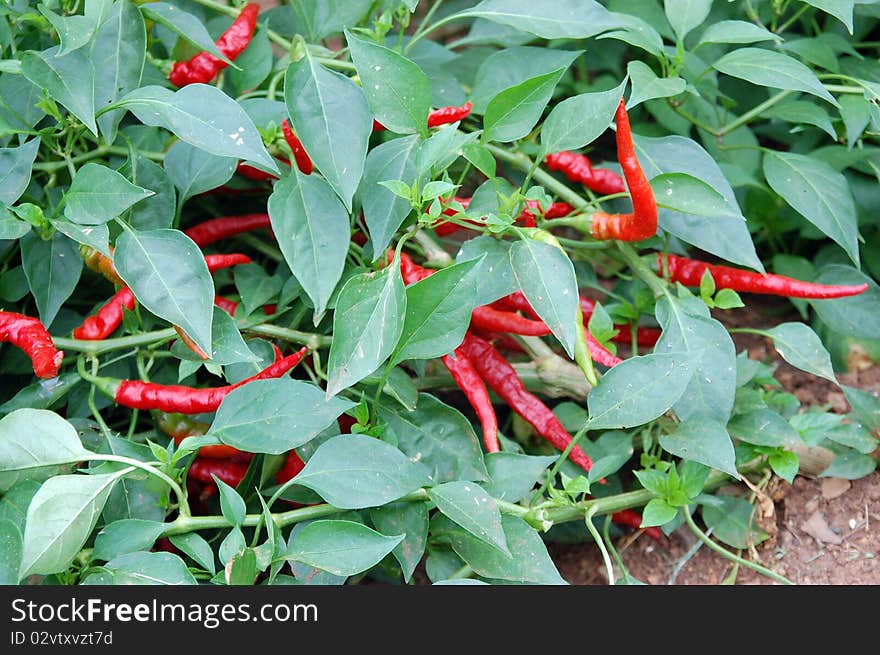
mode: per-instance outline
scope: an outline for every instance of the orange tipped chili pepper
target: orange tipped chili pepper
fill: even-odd
[[[73,330],[73,337],[82,340],[103,340],[110,336],[122,323],[124,315],[124,309],[135,310],[135,296],[128,287],[122,287],[95,315],[87,317],[81,325]]]
[[[776,274],[765,274],[724,266],[710,264],[705,262],[672,255],[666,255],[670,280],[688,286],[699,287],[704,271],[709,271],[717,288],[761,294],[811,299],[833,299],[861,294],[870,287],[867,283],[856,285],[826,285],[803,281]],[[658,265],[663,271],[663,255],[658,252]]]
[[[86,266],[91,270],[100,274],[109,281],[118,286],[123,286],[125,284],[119,276],[113,264],[112,258],[89,246],[82,244],[80,247],[80,252]],[[110,250],[112,256],[114,249],[111,245]]]
[[[304,148],[300,140],[291,127],[286,118],[282,120],[281,126],[284,138],[291,150],[298,168],[303,174],[308,175],[312,173],[314,169],[313,163]]]
[[[498,438],[498,429],[497,418],[484,382],[473,363],[460,347],[455,352],[455,357],[446,354],[440,359],[473,408],[481,424],[483,435],[483,441],[487,452],[498,452],[500,448]]]
[[[64,353],[56,348],[50,335],[40,320],[33,317],[29,317],[19,313],[0,311],[0,342],[7,342],[22,350],[31,360],[34,373],[38,378],[55,378],[58,374]]]

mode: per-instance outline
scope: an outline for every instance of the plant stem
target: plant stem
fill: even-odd
[[[759,115],[793,93],[791,90],[784,90],[774,95],[764,102],[758,105],[727,124],[716,130],[713,134],[717,137],[722,137],[727,134],[746,124]]]
[[[601,553],[606,570],[609,585],[613,586],[615,581],[612,563],[607,549],[601,536],[593,523],[592,519],[595,511],[588,511],[585,517],[585,523],[587,528],[594,540]]]
[[[268,324],[261,324],[243,328],[243,331],[258,335],[278,338],[289,342],[307,346],[311,350],[316,350],[322,347],[329,346],[332,341],[332,337],[290,329]]]
[[[190,510],[187,503],[185,494],[177,482],[169,476],[163,472],[146,463],[126,457],[109,454],[92,454],[87,458],[91,461],[107,461],[120,463],[143,470],[158,478],[162,479],[173,491],[178,501],[178,510],[181,516],[190,517]]]
[[[804,3],[800,9],[791,17],[785,22],[774,30],[775,34],[780,34],[783,32],[801,17],[803,14],[805,12],[811,8],[809,4]]]
[[[117,155],[126,156],[130,153],[127,147],[105,145],[96,148],[80,155],[62,161],[40,162],[34,164],[33,170],[51,172],[66,168],[70,164],[74,165],[91,160],[100,158],[106,155]],[[156,161],[164,160],[165,156],[165,152],[143,151],[139,151],[139,154]]]
[[[425,231],[421,230],[415,234],[413,238],[423,249],[426,259],[426,266],[431,267],[443,268],[450,265],[454,262],[453,258],[436,242],[432,236]]]
[[[666,282],[656,275],[652,269],[641,259],[636,251],[630,244],[618,241],[616,244],[619,251],[626,262],[637,276],[654,292],[655,297],[659,297],[667,293],[667,286]]]
[[[572,205],[577,209],[584,207],[588,204],[583,197],[557,180],[549,173],[540,168],[536,168],[533,174],[534,179],[557,196]],[[507,150],[491,144],[485,144],[486,149],[499,159],[507,162],[527,173],[533,167],[533,161],[528,156],[517,153],[512,153]]]
[[[690,513],[690,508],[684,505],[683,510],[685,520],[689,527],[700,540],[708,547],[722,556],[734,562],[758,572],[782,584],[789,585],[794,585],[795,583],[781,575],[774,572],[767,568],[738,556],[728,551],[710,539],[695,523]]]
[[[57,348],[67,351],[80,352],[92,355],[99,355],[116,350],[140,347],[175,338],[177,334],[173,327],[134,335],[101,340],[90,341],[59,337],[52,337]]]

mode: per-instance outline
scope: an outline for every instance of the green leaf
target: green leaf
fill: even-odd
[[[0,207],[0,240],[7,240],[11,241],[19,239],[31,231],[32,227],[31,224],[18,218],[4,207]],[[27,293],[26,278],[25,285],[22,290],[21,297]],[[23,270],[19,269],[19,272],[23,274]],[[3,297],[6,299],[14,300],[11,298]]]
[[[344,28],[354,26],[360,23],[360,19],[366,14],[372,4],[370,0],[298,0],[295,6],[297,18],[301,23],[304,33],[308,34],[310,42],[316,42],[334,33],[341,32]],[[405,0],[412,12],[413,0]]]
[[[477,574],[483,577],[529,584],[542,584],[563,585],[567,583],[561,576],[549,555],[543,541],[536,531],[521,519],[508,515],[502,515],[502,527],[510,555],[505,554],[497,548],[489,545],[459,527],[449,532],[453,549]]]
[[[373,260],[382,257],[395,234],[412,209],[409,199],[410,188],[417,178],[415,163],[418,153],[418,147],[421,142],[417,135],[389,140],[372,149],[367,156],[363,176],[358,193],[363,207],[364,219],[370,235]],[[395,192],[393,187],[389,188],[385,183],[391,183],[406,188],[406,196],[402,197]]]
[[[361,88],[345,76],[325,68],[307,54],[302,60],[290,64],[285,75],[285,101],[292,126],[314,164],[344,203],[347,210],[351,210],[351,201],[363,173],[369,138],[372,131],[372,116]]]
[[[350,32],[346,31],[345,36],[353,62],[360,78],[368,106],[377,120],[388,129],[394,132],[406,134],[416,133],[427,135],[427,120],[431,98],[431,83],[428,77],[417,64],[395,51],[378,44],[354,37]]]
[[[659,78],[648,65],[638,60],[632,60],[627,67],[627,73],[631,80],[633,89],[627,104],[628,110],[647,100],[658,98],[665,98],[678,95],[684,92],[686,87],[685,80],[677,76]]]
[[[108,15],[96,32],[90,56],[95,68],[94,91],[94,107],[99,110],[140,86],[144,68],[147,45],[146,29],[143,17],[135,4],[128,2],[117,2],[110,5]],[[125,113],[121,108],[106,112],[97,117],[97,124],[106,143],[113,143],[116,139],[118,126]]]
[[[141,12],[147,18],[177,34],[201,51],[206,51],[228,64],[232,63],[218,47],[199,18],[193,14],[183,10],[178,6],[164,2],[154,2],[138,6]]]
[[[36,86],[44,89],[51,97],[74,115],[97,137],[98,131],[95,119],[94,89],[95,85],[95,71],[93,63],[82,50],[76,50],[62,56],[58,55],[59,47],[55,46],[41,52],[27,51],[20,55],[23,75]]]
[[[578,149],[592,142],[606,130],[613,120],[627,82],[624,80],[621,84],[609,91],[580,94],[566,99],[556,104],[544,122],[541,131],[541,146],[544,153]]]
[[[837,140],[837,135],[827,111],[822,107],[812,102],[795,100],[774,106],[763,112],[762,116],[770,118],[776,118],[793,123],[801,123],[813,125],[822,130],[833,139]],[[843,106],[840,111],[843,113]]]
[[[8,490],[4,490],[4,494],[0,500],[0,520],[10,520],[21,532],[24,528],[27,509],[33,497],[40,487],[40,483],[33,480],[24,480]],[[16,575],[18,570],[16,567]]]
[[[840,20],[846,27],[849,33],[853,35],[853,16],[855,0],[802,0],[806,3],[818,8]]]
[[[249,314],[278,297],[284,287],[285,281],[280,275],[269,275],[261,265],[254,263],[235,266],[234,271],[234,277],[235,285],[241,297],[241,302],[245,312]],[[277,238],[278,230],[273,230]]]
[[[877,460],[872,457],[853,450],[847,450],[845,453],[839,454],[823,472],[818,477],[834,477],[852,480],[858,479],[868,475],[876,469],[878,464]]]
[[[72,294],[79,280],[84,265],[76,243],[59,232],[54,233],[50,240],[43,240],[35,232],[30,232],[21,238],[20,245],[21,249],[22,265],[37,306],[39,316],[44,325],[50,326],[64,303]]]
[[[493,155],[483,146],[477,143],[470,143],[463,147],[462,155],[478,170],[488,178],[496,177],[496,161]]]
[[[482,137],[483,141],[510,142],[526,136],[536,124],[552,96],[553,92],[565,69],[561,68],[549,73],[532,78],[501,92],[492,99],[487,106],[484,118],[484,131]]]
[[[433,396],[424,393],[419,395],[417,407],[414,411],[392,410],[380,406],[379,415],[383,423],[387,424],[389,435],[395,439],[399,449],[413,461],[417,461],[429,468],[431,480],[436,484],[457,480],[485,480],[487,476],[480,443],[470,422],[457,410],[443,403]]]
[[[839,106],[835,99],[807,66],[788,56],[768,49],[747,47],[734,50],[723,56],[712,64],[713,68],[725,74],[762,86],[774,88],[806,92],[826,100],[835,106]]]
[[[81,583],[85,585],[195,585],[197,582],[179,556],[166,552],[151,552],[139,551],[119,556],[108,562],[94,573],[89,574]]]
[[[257,555],[254,549],[250,548],[246,548],[231,557],[227,565],[225,572],[228,585],[253,585],[258,572],[257,565]]]
[[[852,261],[858,266],[858,227],[854,201],[846,178],[827,164],[814,157],[790,153],[767,151],[763,161],[764,174],[770,187],[800,214],[844,249]]]
[[[619,20],[599,3],[592,0],[556,0],[550,4],[537,4],[532,0],[484,0],[478,6],[460,12],[461,16],[483,18],[510,26],[546,39],[567,38],[587,38],[620,25]]]
[[[333,437],[320,445],[296,478],[297,483],[315,491],[330,504],[341,509],[360,509],[379,506],[395,500],[429,483],[423,466],[413,463],[397,448],[371,437],[353,434]]]
[[[375,508],[370,510],[370,519],[378,531],[387,536],[402,534],[404,538],[391,552],[400,564],[405,582],[409,583],[415,570],[423,557],[427,543],[429,526],[428,511],[426,503],[413,502],[398,502]]]
[[[297,169],[293,169],[290,175],[276,182],[267,204],[272,228],[287,263],[315,307],[315,323],[318,323],[337,284],[342,276],[349,243],[349,219],[348,212],[325,180],[315,175],[302,175]]]
[[[212,574],[216,573],[215,557],[210,545],[206,540],[197,533],[193,532],[184,534],[172,535],[169,539],[174,546],[190,557],[200,566]]]
[[[619,40],[646,51],[656,57],[660,57],[664,49],[663,38],[650,22],[631,14],[612,12],[613,17],[619,22],[620,29],[607,32],[598,36],[597,40],[609,38]]]
[[[870,392],[841,384],[841,388],[844,392],[846,399],[852,407],[854,413],[857,418],[870,432],[875,433],[880,429],[880,400]]]
[[[70,187],[65,196],[65,217],[74,222],[84,225],[100,225],[118,217],[127,209],[144,198],[151,196],[153,192],[134,185],[118,172],[93,162],[89,162],[77,170]]]
[[[725,214],[708,217],[680,213],[669,209],[659,208],[659,222],[662,229],[701,249],[716,255],[727,261],[741,264],[762,272],[764,268],[757,255],[744,217]],[[712,156],[693,140],[678,136],[655,138],[634,136],[639,161],[647,177],[651,179],[663,173],[684,173],[704,182],[725,198],[729,207],[739,212],[739,206],[732,188]]]
[[[351,401],[334,397],[327,399],[321,389],[308,382],[283,377],[278,379],[256,380],[232,391],[223,399],[208,434],[218,437],[220,441],[244,451],[258,453],[281,454],[306,443],[332,424],[339,415],[355,405]]]
[[[755,525],[755,521],[752,517],[753,507],[746,499],[735,496],[715,496],[720,502],[716,505],[705,504],[702,509],[702,517],[708,528],[712,529],[714,536],[730,546],[740,549],[746,549],[751,545],[755,545],[766,539],[768,535]]]
[[[521,46],[497,51],[485,58],[477,71],[470,99],[473,104],[472,111],[476,114],[484,114],[490,101],[504,90],[519,85],[528,80],[561,69],[568,69],[583,50],[560,50],[552,48]]]
[[[150,549],[166,527],[165,523],[154,521],[147,521],[139,519],[124,519],[112,522],[101,529],[96,535],[94,548],[92,555],[92,559],[108,561],[125,554],[137,551]]]
[[[438,271],[426,278],[406,288],[406,314],[402,332],[392,362],[399,362],[408,359],[432,359],[447,354],[461,344],[470,321],[475,293],[474,271],[480,260],[469,260]]]
[[[731,436],[744,442],[759,446],[778,447],[784,447],[799,443],[801,440],[796,429],[778,413],[769,409],[757,409],[735,417],[728,423],[728,429]]]
[[[774,473],[785,480],[790,484],[792,484],[799,468],[799,459],[796,453],[785,451],[777,451],[769,455],[768,461]]]
[[[473,274],[477,286],[474,306],[488,304],[520,289],[511,264],[510,253],[511,246],[510,242],[499,240],[488,235],[483,235],[467,241],[463,244],[456,258],[457,262],[483,258]]]
[[[588,402],[591,429],[635,427],[656,419],[668,410],[678,400],[692,375],[694,369],[682,353],[667,353],[633,357],[609,370],[600,380],[600,384],[589,393]]]
[[[718,320],[700,315],[691,315],[680,301],[663,298],[657,304],[657,319],[664,331],[654,349],[658,353],[686,353],[693,375],[679,399],[673,405],[674,412],[683,420],[698,414],[713,418],[725,425],[733,408],[735,393],[736,350],[732,340],[726,328]]]
[[[48,574],[60,572],[66,569],[92,532],[113,486],[120,478],[132,469],[126,468],[111,474],[73,475],[61,475],[53,477],[46,481],[35,495],[28,508],[23,540],[23,552],[19,578],[34,574]]]
[[[668,452],[683,459],[699,462],[740,479],[736,468],[734,448],[725,426],[714,419],[696,414],[680,424],[672,434],[661,435],[659,440],[662,448]]]
[[[541,477],[545,470],[556,461],[556,457],[542,456],[533,456],[507,452],[488,453],[485,458],[489,476],[489,482],[483,485],[487,493],[494,498],[515,503],[527,497]]]
[[[310,523],[297,532],[286,554],[286,559],[305,563],[336,575],[349,576],[360,573],[376,565],[398,545],[403,541],[405,535],[385,536],[360,523],[340,520],[321,520]]]
[[[230,180],[235,172],[238,159],[218,156],[183,141],[178,141],[167,151],[164,161],[164,169],[170,179],[179,191],[178,198],[181,205],[188,199],[198,194],[217,188]]]
[[[359,381],[377,369],[392,353],[402,332],[406,308],[406,291],[400,273],[399,260],[395,259],[395,263],[377,272],[365,273],[351,277],[342,288],[337,299],[333,322],[334,337],[329,353],[327,395],[331,396]]]
[[[851,267],[839,264],[824,266],[813,282],[829,285],[858,285],[866,282],[869,286],[867,291],[855,296],[826,300],[812,300],[808,301],[822,321],[836,332],[857,338],[880,339],[880,323],[876,320],[877,308],[880,304],[880,288],[873,279]]]
[[[712,0],[664,0],[664,7],[666,16],[677,37],[678,41],[682,43],[690,31],[699,26],[707,19],[712,7]]]
[[[669,209],[681,214],[709,218],[717,217],[743,219],[738,207],[730,205],[724,197],[704,181],[683,173],[666,173],[654,177],[650,182],[659,207]]]
[[[90,41],[94,33],[96,26],[94,18],[83,15],[77,15],[61,16],[53,12],[44,4],[37,7],[39,12],[45,17],[55,30],[58,35],[61,45],[58,55],[64,55],[85,45]]]
[[[216,475],[212,475],[220,493],[220,500],[221,512],[224,518],[232,525],[240,528],[244,522],[247,512],[247,508],[244,501],[234,488],[221,480]]]
[[[481,541],[509,555],[501,520],[501,514],[496,503],[483,488],[473,482],[453,481],[429,489],[429,497],[436,505],[439,511]]]
[[[510,250],[510,260],[518,285],[538,315],[546,324],[562,345],[569,357],[573,357],[579,319],[578,290],[573,264],[566,254],[554,246],[530,239],[521,239],[513,244]]]
[[[867,127],[871,122],[871,103],[864,97],[851,95],[847,95],[840,98],[840,116],[843,121],[846,134],[847,144],[847,148],[852,149]]]
[[[178,230],[162,229],[139,232],[127,229],[118,237],[114,254],[114,264],[121,278],[131,288],[140,304],[153,313],[171,323],[180,327],[206,352],[211,352],[214,290],[213,282],[201,251],[191,239]]]
[[[19,580],[19,572],[22,555],[22,535],[17,525],[8,519],[1,519],[0,524],[0,584],[6,586],[17,585]]]
[[[666,500],[659,498],[654,498],[647,503],[642,513],[641,527],[648,527],[664,525],[675,519],[678,513],[678,509],[670,505]]]
[[[137,230],[151,230],[171,227],[174,219],[176,206],[176,195],[175,188],[164,168],[135,151],[133,156],[118,170],[139,187],[154,191],[152,195],[132,206],[123,216],[123,220]]]
[[[781,37],[752,22],[740,20],[723,20],[709,25],[700,37],[699,44],[720,43],[751,43],[763,41],[783,41]]]
[[[214,86],[194,83],[174,91],[158,86],[145,86],[128,93],[114,105],[129,110],[145,125],[161,127],[170,131],[182,140],[207,152],[219,156],[232,157],[255,163],[274,173],[279,173],[275,160],[267,152],[257,129],[248,115],[237,102]]]
[[[41,141],[40,136],[16,147],[0,148],[0,202],[10,206],[19,199],[29,184],[31,177],[33,165],[37,155]]]
[[[226,365],[246,362],[254,364],[258,359],[245,342],[233,318],[223,310],[215,306],[213,310],[211,332],[212,336],[211,349],[208,351],[211,363],[219,365]]]
[[[837,382],[833,369],[830,356],[818,335],[806,324],[798,322],[791,322],[778,325],[767,331],[773,340],[777,352],[791,365],[802,370],[824,378],[832,382]]]

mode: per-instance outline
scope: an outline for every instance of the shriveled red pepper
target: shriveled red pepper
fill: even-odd
[[[249,45],[256,27],[260,7],[258,3],[247,3],[230,26],[215,43],[219,51],[231,61],[235,60]],[[173,66],[169,75],[169,79],[174,86],[181,87],[194,83],[210,83],[228,64],[210,53],[203,51],[184,62],[176,62]]]
[[[275,475],[275,480],[278,485],[283,484],[296,476],[305,466],[305,464],[295,451],[292,450],[287,453],[285,461],[281,469],[278,470]]]
[[[496,415],[484,382],[473,363],[461,348],[457,348],[454,357],[448,354],[442,357],[441,361],[449,371],[456,384],[464,394],[480,421],[483,434],[483,441],[487,452],[498,452],[500,448],[498,438],[498,425]]]
[[[472,102],[467,102],[461,106],[449,106],[436,109],[428,114],[427,125],[429,128],[452,123],[462,120],[468,116],[472,109]],[[374,119],[373,124],[373,131],[382,131],[386,129],[380,122]]]
[[[593,168],[587,156],[569,151],[562,151],[546,155],[545,162],[550,170],[562,172],[569,180],[579,183],[596,192],[605,195],[621,193],[626,190],[623,179],[620,175],[609,169]]]
[[[549,407],[527,390],[515,370],[498,350],[488,342],[468,332],[460,348],[473,364],[479,374],[491,389],[506,402],[516,413],[533,426],[536,432],[562,452],[571,442],[571,437]],[[586,471],[590,470],[593,461],[576,445],[571,451],[569,456],[572,461]]]
[[[622,510],[612,514],[612,522],[636,529],[640,529],[642,518],[640,514],[632,510]],[[643,529],[646,535],[655,540],[659,540],[663,537],[662,532],[659,528],[653,526]]]
[[[95,315],[87,317],[80,326],[73,330],[73,337],[82,340],[103,340],[110,336],[122,323],[124,315],[124,309],[133,310],[135,306],[135,296],[128,287],[122,287],[105,305],[101,307]]]
[[[304,148],[300,140],[291,127],[286,117],[282,121],[281,125],[284,138],[291,150],[298,168],[303,174],[308,175],[312,173],[314,169],[313,163]]]
[[[717,288],[760,294],[812,299],[833,299],[861,294],[870,287],[867,283],[856,285],[826,285],[808,282],[776,274],[765,274],[719,265],[669,254],[666,258],[670,280],[688,286],[699,287],[704,271],[709,271]],[[663,254],[658,252],[658,267],[663,273]]]
[[[628,186],[633,206],[633,212],[625,214],[610,214],[599,211],[591,216],[590,235],[599,240],[639,241],[655,236],[658,226],[658,215],[655,197],[649,181],[638,161],[624,101],[621,99],[615,117],[617,127],[616,140],[619,161]]]
[[[206,483],[214,485],[213,475],[231,487],[236,487],[244,477],[249,466],[244,463],[230,460],[204,459],[197,457],[191,464],[188,471],[188,477]]]
[[[196,388],[179,385],[166,385],[135,380],[120,380],[88,376],[87,379],[96,385],[98,389],[113,399],[117,404],[134,409],[147,410],[158,410],[171,413],[194,414],[216,411],[225,397],[233,390],[253,381],[280,377],[295,367],[307,353],[308,349],[304,346],[301,350],[271,365],[259,373],[234,384],[208,388]]]
[[[220,217],[207,220],[186,229],[184,233],[192,239],[199,247],[203,247],[238,234],[264,228],[271,228],[270,219],[268,213],[253,213],[240,215]]]
[[[100,274],[109,281],[118,286],[124,286],[124,282],[119,276],[114,266],[112,258],[89,246],[82,244],[80,247],[80,252],[86,266],[91,270]],[[110,250],[112,256],[114,249],[111,245]]]
[[[210,424],[195,421],[187,416],[178,413],[156,412],[155,418],[157,426],[163,433],[173,438],[176,445],[180,445],[183,440],[189,437],[204,436],[210,428]],[[225,459],[236,456],[249,455],[231,446],[222,444],[218,445],[201,446],[198,451],[198,458],[217,459]]]
[[[39,378],[53,378],[58,375],[64,353],[56,348],[50,335],[40,320],[36,318],[13,312],[0,311],[0,342],[9,343],[23,351],[31,360],[34,373]]]

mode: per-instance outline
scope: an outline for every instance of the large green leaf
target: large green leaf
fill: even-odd
[[[482,137],[484,141],[510,142],[526,136],[536,124],[552,96],[554,90],[565,69],[561,68],[549,73],[532,78],[499,93],[488,104],[484,118],[484,131]]]
[[[809,300],[810,304],[823,322],[836,332],[857,338],[880,339],[880,323],[876,320],[878,308],[880,304],[880,288],[873,279],[851,267],[839,264],[824,266],[814,281],[821,284],[832,285],[859,285],[865,283],[869,285],[868,290],[858,295],[830,300]]]
[[[55,232],[49,240],[43,240],[35,232],[29,232],[20,241],[22,264],[31,292],[35,299],[40,318],[44,325],[50,326],[64,302],[71,296],[79,280],[84,265],[76,243],[60,232]]]
[[[385,536],[360,523],[341,520],[322,520],[309,523],[296,533],[286,554],[286,559],[305,563],[339,576],[350,576],[364,571],[376,565],[397,546],[403,541],[405,535]]]
[[[380,440],[360,434],[338,435],[320,445],[296,478],[296,482],[315,491],[330,504],[341,509],[360,509],[379,506],[395,500],[429,483],[425,467],[410,460],[398,449]]]
[[[199,50],[206,51],[227,63],[232,63],[218,47],[199,17],[184,10],[179,6],[164,2],[153,2],[141,5],[140,10],[147,18],[179,35]]]
[[[546,39],[567,38],[588,38],[609,29],[620,26],[620,21],[599,3],[593,0],[555,0],[551,3],[537,3],[532,0],[485,0],[472,9],[467,9],[459,14],[463,17],[472,17],[483,18],[510,26]]]
[[[184,561],[177,555],[166,552],[153,552],[139,551],[118,556],[84,578],[82,584],[87,585],[194,585],[198,582],[189,571]]]
[[[733,496],[718,496],[720,504],[704,504],[702,511],[703,520],[717,538],[734,548],[745,549],[755,545],[766,539],[768,535],[756,525],[753,515],[755,508],[745,498]]]
[[[782,41],[782,37],[752,22],[740,20],[726,20],[710,24],[700,36],[700,44],[719,43],[752,43],[771,40]]]
[[[544,122],[541,131],[541,144],[543,153],[578,149],[592,142],[607,129],[613,120],[627,82],[624,80],[620,85],[608,91],[582,94],[570,97],[555,105]]]
[[[219,438],[222,442],[248,452],[281,454],[300,446],[309,441],[334,422],[341,413],[352,407],[355,403],[336,397],[326,398],[322,390],[308,382],[286,378],[253,381],[234,390],[223,399],[212,424],[210,434]]]
[[[347,77],[327,69],[308,55],[297,62],[290,63],[285,76],[285,99],[291,123],[312,161],[350,211],[352,198],[359,184],[363,171],[373,119],[362,90]]]
[[[95,71],[93,61],[80,49],[59,57],[59,46],[54,46],[41,52],[27,51],[20,55],[23,75],[35,85],[42,88],[56,101],[78,118],[96,137],[99,131],[95,120],[95,103],[94,99]]]
[[[510,502],[518,502],[527,496],[541,477],[542,473],[556,461],[557,457],[547,456],[533,456],[509,452],[495,452],[486,455],[486,463],[489,475],[489,482],[483,485],[488,494],[494,498]]]
[[[92,555],[93,559],[107,561],[128,553],[150,549],[166,527],[164,523],[157,521],[148,521],[140,519],[123,519],[110,523],[105,526],[96,534],[94,548]]]
[[[214,291],[213,281],[201,251],[191,239],[178,230],[161,229],[141,232],[126,230],[117,239],[114,262],[117,271],[125,283],[131,288],[140,304],[156,315],[181,328],[206,352],[211,352]]]
[[[683,459],[699,462],[728,474],[738,479],[739,475],[736,468],[733,444],[724,426],[713,418],[701,415],[695,415],[682,422],[671,434],[661,435],[659,440],[662,448],[668,452]]]
[[[459,262],[474,259],[484,258],[474,273],[477,286],[474,306],[488,304],[520,289],[519,284],[513,271],[510,258],[511,243],[496,239],[488,235],[483,235],[467,241],[463,244],[456,258]]]
[[[790,364],[798,368],[836,383],[836,377],[834,373],[830,356],[818,335],[806,324],[797,322],[791,322],[778,325],[768,331],[774,342],[774,346],[781,356]]]
[[[217,188],[230,180],[235,172],[238,161],[236,158],[219,156],[183,141],[178,141],[167,151],[164,161],[165,172],[179,191],[178,198],[181,205],[192,196]]]
[[[308,35],[310,42],[316,42],[333,33],[340,32],[345,28],[356,26],[372,4],[371,0],[299,0],[293,5],[297,18],[301,23],[304,33]],[[412,0],[407,3],[412,5]]]
[[[846,27],[850,34],[852,34],[854,25],[853,18],[855,0],[802,0],[805,2],[830,14],[842,22]]]
[[[291,270],[315,306],[315,324],[319,321],[342,274],[348,249],[349,233],[349,214],[328,183],[318,176],[301,174],[297,169],[293,169],[291,174],[276,183],[268,202],[268,210],[272,227],[286,261]]]
[[[404,580],[408,583],[421,560],[427,544],[429,525],[427,504],[416,502],[398,502],[375,508],[370,510],[370,519],[378,531],[387,536],[404,535],[403,540],[391,551],[401,566]]]
[[[734,417],[727,426],[731,436],[744,442],[759,446],[776,447],[783,447],[798,443],[801,439],[794,427],[779,414],[772,410],[764,408],[754,410]]]
[[[333,395],[359,381],[374,371],[392,354],[402,331],[406,308],[406,292],[400,272],[399,260],[395,259],[394,263],[378,272],[364,273],[350,278],[339,293],[334,314],[333,327],[334,336],[329,355],[327,394]]]
[[[763,161],[764,174],[770,187],[804,217],[842,247],[853,262],[858,266],[858,228],[855,204],[846,178],[826,163],[814,157],[785,152],[767,151]]]
[[[31,179],[32,168],[38,152],[41,141],[38,137],[16,147],[0,148],[0,202],[11,206],[23,194]]]
[[[431,81],[417,64],[390,48],[358,38],[346,31],[345,36],[364,91],[367,102],[375,118],[386,128],[397,133],[416,133],[427,135],[427,117],[430,109],[431,93]]]
[[[435,486],[429,490],[429,495],[439,511],[481,541],[509,555],[501,520],[501,514],[496,503],[483,488],[472,482],[454,481]]]
[[[164,168],[135,150],[132,157],[118,170],[137,186],[150,190],[154,194],[132,206],[122,217],[127,223],[138,230],[147,230],[171,227],[174,219],[176,206],[176,194],[174,185],[169,178]]]
[[[134,185],[118,172],[93,162],[89,162],[77,170],[70,187],[65,196],[65,217],[74,222],[84,225],[100,225],[116,218],[134,204],[152,195],[152,191]]]

